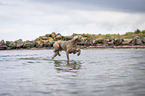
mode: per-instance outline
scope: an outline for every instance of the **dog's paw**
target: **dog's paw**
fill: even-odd
[[[81,54],[79,53],[76,55],[79,56]]]

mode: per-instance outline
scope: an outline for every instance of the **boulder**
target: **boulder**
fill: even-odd
[[[40,45],[36,47],[38,48],[43,48],[44,47],[44,43],[40,43],[42,44],[38,44]]]
[[[112,35],[109,39],[109,43],[110,42],[114,41],[113,42],[115,41],[115,37],[113,36]]]
[[[50,50],[52,48],[54,43],[52,43],[48,42],[50,43],[46,43],[45,42],[44,47],[48,47]]]
[[[5,45],[6,44],[4,40],[1,40],[0,43],[0,45]]]
[[[52,35],[51,34],[47,34],[44,36],[48,37],[52,37]]]
[[[34,45],[30,42],[25,43],[23,44],[23,48],[32,48],[33,46]]]
[[[141,36],[140,38],[142,41],[142,43],[145,43],[145,37]]]
[[[62,36],[61,35],[57,35],[54,39],[56,40],[54,41],[62,40]]]
[[[132,39],[124,39],[124,42],[123,40],[122,45],[127,45],[131,44]]]
[[[132,40],[131,44],[132,42],[132,45],[142,45],[143,44],[141,38],[139,36],[135,36]]]
[[[86,38],[88,37],[82,37],[85,39],[83,41],[85,46],[93,46],[93,40],[91,39]]]
[[[22,39],[20,39],[14,42],[16,42],[16,47],[18,48],[22,48],[23,47],[23,43]]]
[[[64,37],[64,39],[62,40],[67,41],[72,39],[72,37],[71,37]]]
[[[6,46],[9,46],[11,42],[12,41],[6,41]]]
[[[0,45],[0,50],[4,50],[8,48],[7,47],[6,45]]]
[[[93,41],[93,45],[100,44],[104,44],[105,43],[105,39],[101,37]]]
[[[46,43],[50,41],[48,40],[44,40],[40,39],[41,44],[42,43]]]
[[[135,43],[137,45],[142,45],[142,40],[141,39],[137,39]]]
[[[10,49],[16,49],[17,45],[16,42],[11,42],[8,47],[10,47]]]
[[[114,45],[114,44],[113,40],[112,42],[109,42],[106,44],[110,45]]]
[[[117,38],[119,39],[116,39],[114,43],[116,46],[121,45],[122,45],[122,42],[125,41],[121,38]]]
[[[83,37],[82,40],[82,42],[87,42],[89,39],[87,37]]]
[[[51,37],[49,37],[49,42],[52,42],[50,43],[54,42],[53,38]]]
[[[53,31],[51,35],[52,37],[53,39],[56,35],[55,31],[54,33]]]
[[[48,40],[48,37],[43,37],[40,39],[44,40]]]

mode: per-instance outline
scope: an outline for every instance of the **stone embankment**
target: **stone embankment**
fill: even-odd
[[[136,36],[130,39],[126,39],[118,38],[117,39],[113,37],[110,37],[110,39],[99,38],[94,40],[89,37],[85,36],[83,36],[83,41],[79,42],[78,43],[78,47],[83,48],[145,48],[145,37],[142,37]],[[0,43],[0,50],[4,50],[17,49],[28,49],[45,48],[49,48],[49,49],[53,48],[54,41],[55,42],[61,40],[66,41],[70,40],[74,37],[72,36],[68,36],[70,37],[63,36],[59,33],[57,34],[53,32],[54,33],[48,34],[44,35],[46,36],[41,36],[38,38],[37,38],[33,41],[31,41],[27,40],[23,42],[22,39],[21,39],[14,41],[7,41],[1,40]]]

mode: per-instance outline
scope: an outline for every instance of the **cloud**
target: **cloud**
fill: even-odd
[[[89,0],[91,1],[84,0],[83,2],[79,0],[68,1],[64,0],[59,1],[53,0],[34,0],[36,1],[30,0],[1,0],[0,5],[0,37],[0,41],[1,39],[10,40],[16,40],[21,38],[24,40],[33,40],[38,37],[45,34],[53,32],[58,32],[62,34],[63,35],[72,35],[72,33],[81,33],[100,34],[98,33],[105,34],[110,34],[117,33],[124,34],[125,32],[132,31],[136,30],[138,28],[142,30],[144,29],[145,23],[145,18],[144,20],[145,15],[144,10],[137,11],[140,9],[137,6],[136,10],[135,8],[131,9],[130,8],[136,4],[134,4],[135,2],[138,6],[137,0],[133,0],[133,1],[129,3],[131,4],[129,8],[126,10],[130,10],[129,12],[125,11],[124,7],[128,5],[130,0],[126,0],[127,5],[117,5],[119,3],[123,4],[124,0],[122,1],[118,1],[118,3],[113,0],[106,1],[106,0],[101,1],[99,0]],[[111,7],[111,6],[112,5],[116,4],[115,6]],[[117,10],[122,10],[120,11],[115,11]],[[141,7],[142,9],[142,5],[140,5]],[[115,2],[112,4],[113,1]],[[142,0],[140,1],[143,2]],[[121,7],[116,7],[119,6]]]
[[[55,0],[32,0],[34,3],[34,1],[37,2],[49,4],[54,4],[59,6],[63,6],[65,8],[80,10],[102,10],[111,11],[109,10],[114,11],[130,12],[145,12],[145,8],[144,3],[145,5],[145,0],[59,0],[61,1]]]

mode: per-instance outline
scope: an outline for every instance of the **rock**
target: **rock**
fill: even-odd
[[[114,42],[108,42],[108,45],[114,45]]]
[[[127,42],[122,42],[122,45],[129,45],[131,43]]]
[[[11,42],[8,47],[10,47],[10,49],[16,49],[17,45],[15,42]]]
[[[107,44],[110,45],[114,46],[115,42],[115,37],[113,36],[111,36],[110,39],[107,40]]]
[[[123,40],[122,45],[129,45],[131,43],[132,39],[124,39],[124,42]]]
[[[49,42],[54,42],[53,38],[49,37]]]
[[[54,39],[56,40],[54,41],[62,40],[62,36],[61,35],[57,35]]]
[[[145,43],[145,37],[141,36],[140,38],[142,41],[142,43]]]
[[[55,31],[54,33],[53,31],[51,35],[52,37],[53,39],[56,35]]]
[[[48,37],[43,37],[40,39],[44,40],[48,40]]]
[[[20,39],[14,42],[16,42],[16,47],[18,48],[22,48],[23,47],[23,43],[22,39]]]
[[[114,42],[115,41],[115,37],[113,36],[111,36],[109,40],[109,42],[113,42],[112,41]]]
[[[138,45],[142,45],[142,40],[141,39],[137,39],[135,44]]]
[[[33,47],[32,43],[28,42],[23,44],[23,48],[32,48]]]
[[[43,47],[48,47],[50,50],[52,48],[54,43],[47,43],[43,45],[45,46]]]
[[[11,42],[12,41],[6,41],[6,46],[9,46]]]
[[[132,42],[132,45],[142,45],[143,44],[141,38],[139,36],[135,36],[132,40],[131,44]]]
[[[116,39],[114,43],[116,46],[121,45],[122,45],[122,42],[125,41],[121,38],[117,38],[119,39]]]
[[[86,47],[93,45],[89,42],[85,42],[85,44],[84,42],[85,46],[88,46]]]
[[[102,43],[103,44],[104,43],[104,39],[100,37],[101,38],[96,39],[95,42],[95,43],[99,44],[97,43],[101,44]]]
[[[46,43],[50,41],[48,40],[44,40],[40,39],[41,44],[42,43]]]
[[[67,41],[72,39],[72,37],[71,37],[64,37],[64,39],[62,40]]]
[[[86,41],[91,40],[86,37],[83,37],[82,40],[82,42],[88,42]]]
[[[0,45],[0,50],[6,50],[7,48],[7,46],[5,45]]]
[[[1,39],[0,43],[1,45],[5,45],[6,44],[3,39],[2,41]]]
[[[52,37],[51,34],[47,34],[44,36],[48,37]]]

